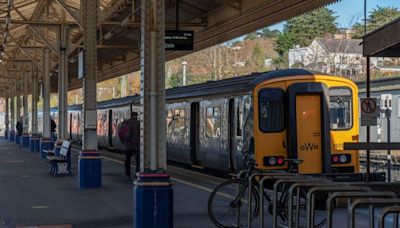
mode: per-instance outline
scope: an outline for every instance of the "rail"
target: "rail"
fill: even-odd
[[[375,221],[375,214],[374,208],[379,205],[390,206],[400,205],[400,200],[394,192],[386,191],[374,191],[371,187],[373,183],[357,182],[335,182],[324,176],[318,176],[304,175],[289,173],[277,173],[255,172],[248,178],[247,215],[247,227],[252,227],[252,223],[258,218],[258,227],[265,227],[265,213],[266,203],[270,204],[268,208],[272,211],[272,227],[284,226],[293,228],[300,227],[304,220],[300,221],[300,210],[306,210],[306,223],[308,228],[315,227],[316,210],[316,194],[321,193],[325,193],[330,194],[326,200],[325,218],[326,222],[326,227],[331,228],[332,224],[333,212],[335,208],[334,200],[341,198],[347,199],[349,205],[348,214],[348,227],[354,227],[354,218],[355,208],[361,205],[368,205],[369,209],[369,221],[370,227],[374,227]],[[254,210],[252,201],[253,193],[252,189],[257,189],[258,202],[258,216],[254,217],[252,209]],[[384,220],[387,214],[394,213],[397,219],[398,215],[396,211],[392,212],[388,209],[385,215],[382,215]],[[266,188],[273,190],[271,199],[266,193]],[[272,188],[265,185],[273,181]],[[305,208],[299,203],[306,201]],[[283,218],[282,211],[287,212]],[[282,220],[285,224],[277,224]],[[284,203],[281,202],[284,197]]]

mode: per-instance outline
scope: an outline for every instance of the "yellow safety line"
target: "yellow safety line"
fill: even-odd
[[[205,191],[210,193],[214,190],[213,189],[196,184],[186,181],[173,177],[172,176],[172,180],[176,181],[189,186]],[[111,158],[107,156],[102,155],[100,156],[108,160],[124,165],[124,162],[122,162],[118,160]],[[80,150],[73,149],[72,150],[78,151]],[[131,165],[131,167],[136,167],[132,165]]]

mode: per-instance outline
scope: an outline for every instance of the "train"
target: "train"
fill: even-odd
[[[359,160],[358,151],[343,150],[344,142],[357,142],[359,137],[358,110],[358,88],[352,81],[344,78],[301,69],[286,69],[260,73],[252,73],[248,75],[193,85],[172,88],[166,91],[166,117],[167,157],[169,161],[199,168],[204,168],[228,172],[237,172],[247,167],[243,155],[251,155],[258,169],[267,170],[278,170],[309,174],[340,173],[359,173]],[[97,103],[97,125],[98,147],[118,151],[124,148],[117,135],[119,123],[129,118],[132,111],[139,112],[139,94]],[[80,143],[82,139],[81,104],[68,107],[68,128],[70,140]],[[52,108],[51,112],[54,119],[58,120],[57,108]],[[43,116],[39,114],[38,123]]]

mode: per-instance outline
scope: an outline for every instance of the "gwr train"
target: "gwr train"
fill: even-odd
[[[248,75],[219,81],[212,81],[201,84],[179,87],[167,90],[166,118],[167,130],[167,148],[168,160],[194,166],[226,171],[237,171],[244,168],[243,153],[253,154],[258,169],[289,170],[305,174],[326,173],[354,173],[359,171],[358,151],[343,151],[343,142],[357,142],[359,136],[358,113],[358,88],[352,81],[342,78],[299,69],[288,69]],[[131,111],[138,111],[139,96],[131,96],[98,103],[98,117],[97,124],[98,144],[100,148],[121,149],[121,143],[117,136],[118,125],[130,116]],[[75,105],[68,108],[68,119],[70,140],[81,142],[81,105]],[[301,164],[292,164],[285,161],[292,160],[303,160]],[[51,111],[57,121],[57,110]]]

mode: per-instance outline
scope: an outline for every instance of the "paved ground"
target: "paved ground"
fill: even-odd
[[[79,190],[77,184],[76,153],[73,157],[73,177],[52,177],[47,172],[47,163],[40,159],[38,154],[32,153],[26,149],[20,149],[13,143],[0,139],[0,227],[32,226],[58,224],[71,224],[74,228],[79,227],[132,227],[133,203],[133,185],[123,175],[123,166],[119,162],[103,158],[103,187],[99,189]],[[188,228],[205,227],[212,227],[207,215],[206,205],[209,192],[182,183],[182,181],[175,181],[174,191],[175,203],[174,227]]]
[[[72,172],[76,175],[67,177],[52,177],[47,172],[48,166],[46,162],[40,159],[38,154],[32,153],[26,149],[22,149],[13,143],[0,138],[0,227],[10,227],[64,224],[61,228],[93,227],[97,228],[108,227],[132,227],[133,219],[133,184],[124,177],[123,172],[122,155],[104,152],[102,170],[103,168],[103,187],[98,189],[82,190],[77,189],[77,151],[73,153]],[[211,191],[222,179],[174,167],[169,167],[169,172],[173,175],[174,189],[174,228],[201,228],[214,227],[207,216],[207,201]],[[335,210],[334,227],[346,227],[346,210]],[[358,227],[368,227],[368,218],[364,209],[357,216]],[[271,217],[266,215],[266,227],[271,227]],[[259,224],[255,221],[254,227]],[[56,228],[52,226],[46,228]]]

